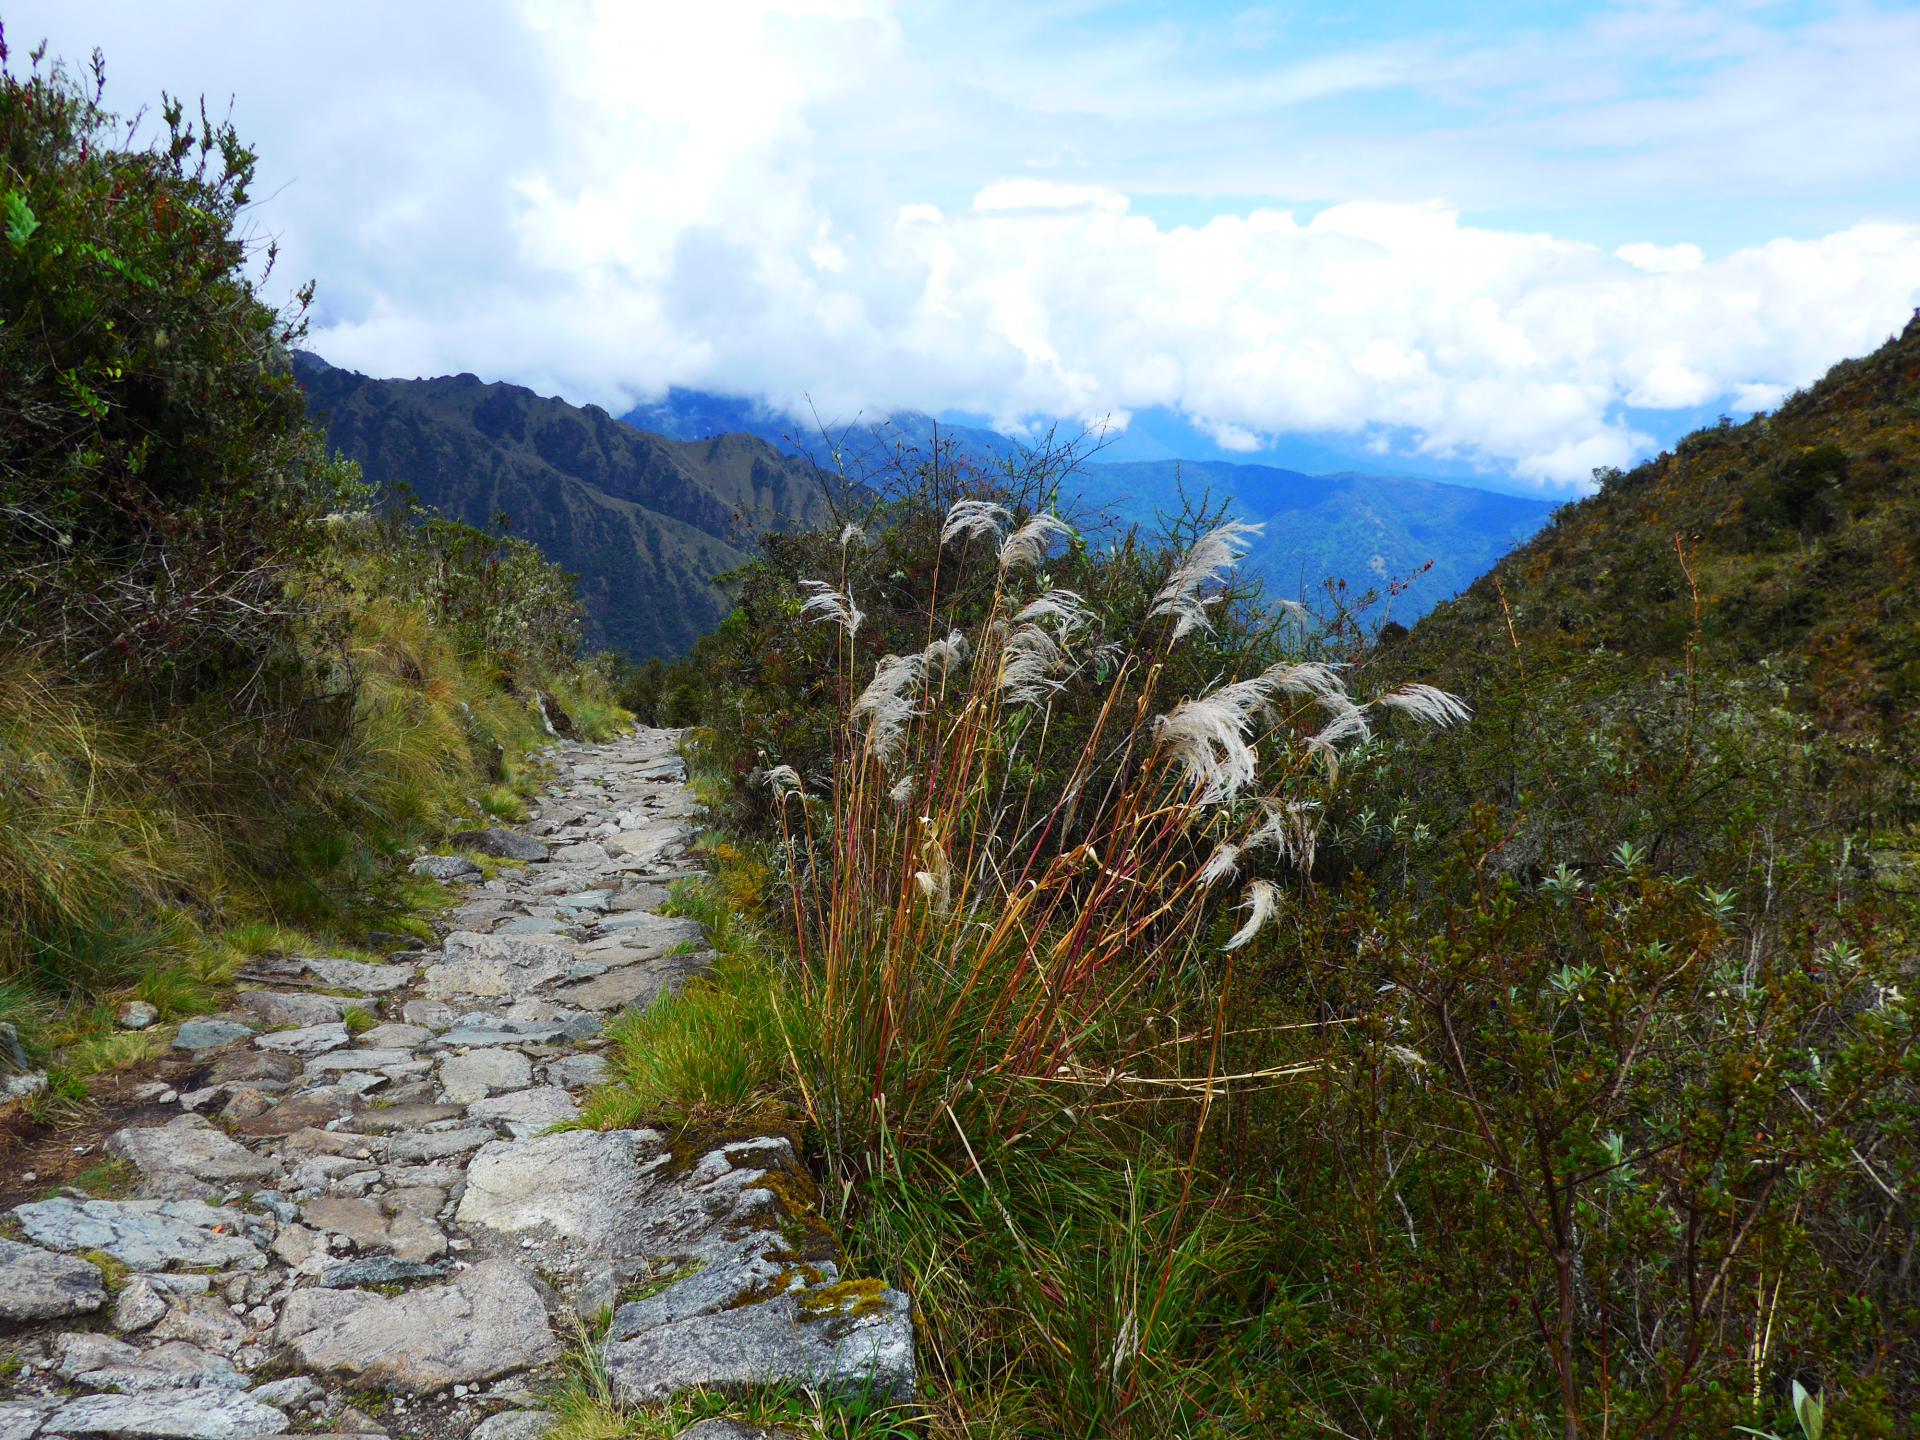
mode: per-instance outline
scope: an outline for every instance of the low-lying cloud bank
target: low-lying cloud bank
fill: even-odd
[[[780,238],[702,226],[681,234],[655,277],[607,258],[552,272],[553,288],[464,318],[396,310],[322,331],[316,345],[342,364],[472,368],[484,358],[617,407],[669,382],[753,391],[804,414],[803,395],[829,413],[947,407],[994,415],[1009,427],[1034,414],[1125,421],[1129,412],[1156,405],[1186,411],[1228,448],[1258,449],[1264,434],[1397,427],[1427,453],[1465,459],[1556,489],[1583,484],[1596,466],[1628,465],[1655,443],[1621,419],[1621,409],[1676,410],[1718,405],[1744,417],[1898,328],[1920,284],[1920,226],[1866,223],[1812,240],[1777,240],[1709,261],[1693,246],[1624,245],[1612,253],[1552,236],[1475,227],[1442,205],[1343,203],[1304,218],[1278,209],[1218,217],[1199,227],[1161,227],[1114,192],[1024,179],[986,186],[964,211],[907,205],[879,232],[842,236],[822,221],[810,235]],[[546,195],[522,222],[530,241],[590,223],[579,202]]]

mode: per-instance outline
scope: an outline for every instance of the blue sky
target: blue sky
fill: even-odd
[[[980,415],[1010,427],[1050,415],[1179,430],[1227,455],[1338,452],[1388,470],[1481,477],[1507,488],[1576,492],[1595,465],[1631,463],[1703,415],[1758,409],[1900,328],[1920,289],[1920,7],[1888,4],[1286,5],[932,4],[928,0],[654,4],[561,0],[330,4],[323,22],[284,6],[8,0],[3,17],[17,52],[42,35],[69,57],[105,47],[113,99],[129,110],[165,89],[235,96],[235,117],[264,154],[259,230],[282,241],[284,277],[320,281],[315,347],[336,363],[398,376],[466,370],[621,409],[674,383],[848,415],[902,407]]]

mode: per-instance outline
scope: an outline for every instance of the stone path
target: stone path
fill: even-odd
[[[0,1414],[0,1440],[101,1435],[207,1439],[297,1431],[529,1440],[546,1428],[539,1395],[557,1359],[610,1315],[602,1356],[619,1395],[638,1402],[696,1385],[728,1389],[776,1379],[906,1399],[915,1385],[908,1300],[876,1282],[843,1279],[833,1239],[810,1208],[811,1185],[787,1138],[766,1137],[680,1151],[655,1130],[558,1130],[606,1073],[600,1029],[615,1012],[648,1004],[705,964],[700,926],[658,914],[669,882],[685,873],[695,811],[671,732],[643,731],[607,746],[553,746],[556,780],[525,832],[493,830],[457,837],[463,847],[516,862],[491,881],[462,856],[426,857],[415,867],[465,889],[442,945],[375,964],[324,957],[277,957],[249,968],[229,1012],[182,1024],[173,1045],[195,1055],[191,1087],[155,1087],[178,1117],[116,1133],[106,1148],[138,1170],[137,1198],[102,1200],[66,1192],[15,1207],[0,1224]]]

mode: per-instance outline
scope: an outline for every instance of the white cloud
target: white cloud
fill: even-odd
[[[1289,431],[1347,431],[1564,489],[1651,446],[1621,409],[1762,406],[1902,324],[1920,281],[1919,215],[1909,195],[1920,108],[1894,103],[1920,67],[1920,16],[1855,4],[1789,31],[1683,4],[1625,5],[1570,35],[1406,36],[1312,54],[1289,23],[1088,22],[1062,40],[1059,7],[899,7],[885,0],[637,6],[605,0],[398,6],[337,0],[324,26],[276,8],[209,0],[177,10],[121,0],[80,7],[14,0],[8,35],[47,34],[71,57],[103,43],[122,104],[169,89],[239,95],[236,117],[264,154],[259,222],[282,240],[284,278],[318,277],[323,307],[313,345],[335,362],[389,375],[474,371],[618,408],[673,383],[752,392],[796,410],[809,395],[825,415],[952,407],[1021,422],[1175,407],[1231,449]],[[1601,244],[1543,212],[1514,220],[1529,201],[1607,208],[1615,231]],[[1818,225],[1738,220],[1784,195],[1804,197]],[[1674,217],[1705,205],[1732,242],[1676,234]]]

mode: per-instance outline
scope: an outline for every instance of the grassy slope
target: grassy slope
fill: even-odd
[[[515,386],[485,384],[469,374],[421,381],[375,380],[301,356],[299,371],[313,415],[326,427],[329,444],[360,463],[368,480],[384,487],[409,485],[423,502],[451,517],[485,528],[504,512],[515,534],[537,543],[549,558],[578,576],[589,614],[588,643],[640,657],[681,654],[725,614],[730,602],[711,579],[745,559],[747,541],[766,529],[825,522],[826,509],[810,468],[747,436],[680,442],[638,432],[594,407],[578,408]]]
[[[1784,680],[1796,707],[1833,732],[1898,742],[1920,696],[1920,595],[1914,586],[1920,553],[1920,319],[1874,354],[1842,363],[1768,417],[1697,433],[1581,503],[1563,508],[1545,530],[1417,628],[1412,647],[1419,667],[1440,672],[1470,695],[1485,683],[1477,656],[1507,640],[1505,608],[1528,655],[1546,661],[1601,649],[1643,672],[1671,671],[1683,664],[1692,628],[1692,600],[1675,537],[1684,548],[1700,597],[1700,633],[1705,664],[1739,674],[1768,666]]]

